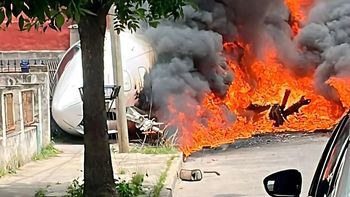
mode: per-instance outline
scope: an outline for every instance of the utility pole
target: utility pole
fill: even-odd
[[[129,153],[129,140],[127,123],[126,112],[126,104],[124,92],[123,72],[122,63],[122,57],[121,52],[120,39],[119,35],[115,33],[114,26],[114,22],[115,10],[113,5],[110,10],[109,21],[109,27],[111,40],[112,58],[112,62],[114,75],[114,79],[115,85],[121,87],[117,97],[116,98],[117,122],[118,137],[119,149],[119,153]]]

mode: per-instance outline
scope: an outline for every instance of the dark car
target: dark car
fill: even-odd
[[[334,130],[323,152],[312,181],[308,195],[311,197],[350,197],[350,150],[349,146],[350,140],[350,110],[340,121]],[[298,170],[292,169],[290,170],[286,170],[275,173],[265,178],[263,182],[266,192],[271,196],[282,197],[299,196],[301,192],[302,180],[301,174]]]

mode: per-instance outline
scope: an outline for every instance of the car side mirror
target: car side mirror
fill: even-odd
[[[281,196],[288,197],[299,197],[299,196],[301,192],[302,182],[302,178],[301,173],[297,170],[291,169],[289,170],[281,171],[270,175],[266,177],[263,181],[264,186],[266,191],[270,196],[275,197]]]
[[[202,171],[198,169],[192,170],[181,169],[178,175],[181,180],[184,181],[192,181],[190,182],[197,181],[201,181],[203,176],[202,175]]]

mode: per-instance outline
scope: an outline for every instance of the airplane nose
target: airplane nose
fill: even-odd
[[[54,119],[59,126],[65,131],[75,135],[79,135],[82,134],[81,128],[79,126],[83,118],[83,102],[82,102],[79,90],[83,85],[82,76],[81,52],[78,51],[67,65],[64,71],[60,77],[55,89],[53,98],[52,103],[52,114]]]
[[[53,97],[52,106],[52,113],[53,117],[56,122],[63,130],[75,135],[79,135],[83,133],[77,130],[77,128],[81,122],[83,118],[83,102],[80,100],[76,99],[73,95],[69,96],[65,94],[54,97],[56,96]]]

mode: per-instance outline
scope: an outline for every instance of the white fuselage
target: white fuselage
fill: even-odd
[[[82,62],[80,44],[79,42],[74,45],[66,52],[61,61],[55,74],[55,77],[57,81],[52,101],[52,115],[59,127],[70,134],[79,135],[83,134],[83,128],[81,124],[83,117],[83,104],[79,89],[83,87],[82,68]],[[121,33],[120,38],[123,70],[124,92],[126,99],[126,106],[133,106],[135,103],[135,95],[143,86],[143,80],[144,74],[148,72],[154,62],[154,52],[151,46],[138,35],[127,33]],[[114,77],[112,61],[112,55],[110,37],[109,33],[106,33],[105,39],[104,62],[104,79],[105,85],[114,85]]]

